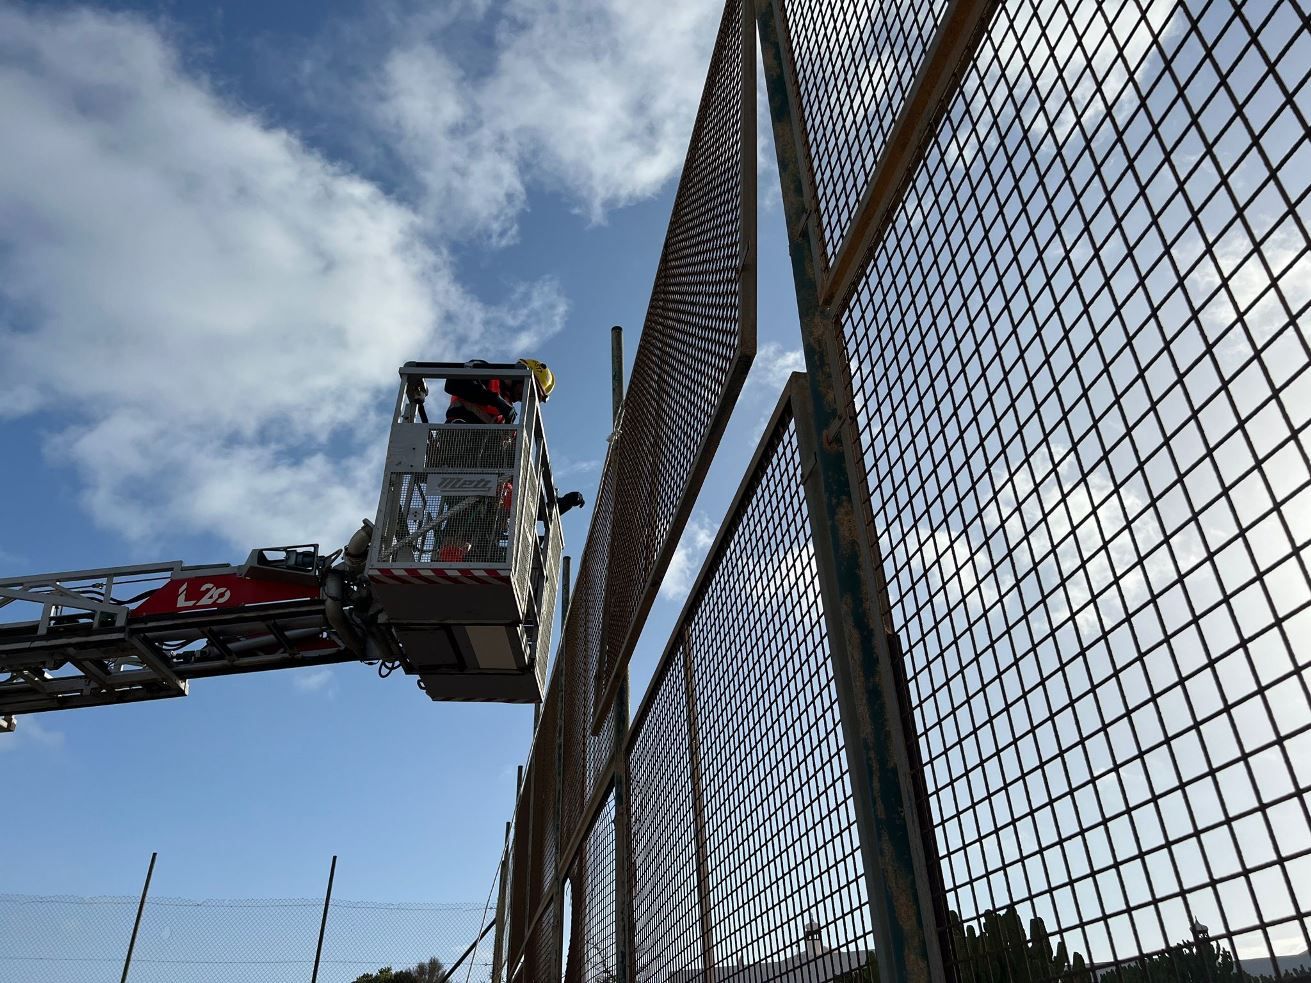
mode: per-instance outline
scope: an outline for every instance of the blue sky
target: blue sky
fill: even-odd
[[[718,16],[718,4],[689,0],[640,8],[608,1],[436,5],[308,3],[0,5],[0,110],[14,139],[0,162],[0,438],[9,520],[0,529],[0,571],[10,574],[148,561],[239,562],[251,547],[316,540],[334,549],[375,506],[383,436],[400,361],[532,354],[551,362],[561,382],[546,417],[557,475],[592,498],[609,427],[608,325],[623,323],[632,360]],[[160,851],[154,893],[190,897],[312,896],[321,890],[330,854],[339,853],[338,896],[390,900],[483,899],[491,882],[532,720],[528,708],[430,704],[407,678],[380,680],[365,666],[199,681],[187,699],[24,718],[0,743],[0,785],[10,840],[42,845],[0,858],[0,892],[97,895],[135,892],[151,850]],[[634,662],[635,704],[787,373],[801,365],[771,146],[761,142],[760,355]],[[590,509],[566,518],[568,552],[581,550]]]

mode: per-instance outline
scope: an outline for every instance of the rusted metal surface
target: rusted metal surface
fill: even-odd
[[[816,268],[822,274],[852,222],[875,168],[886,154],[897,151],[899,111],[912,91],[949,0],[880,2],[876,0],[787,0],[775,7],[792,93],[793,116],[797,123],[799,159],[814,183],[813,212]]]
[[[510,969],[507,976],[512,974],[521,957],[528,935],[528,922],[538,908],[538,899],[529,894],[529,882],[531,830],[530,820],[531,806],[531,793],[526,783],[520,783],[513,823],[514,836],[512,841],[510,885],[510,911],[506,947],[506,964]]]
[[[599,682],[593,721],[594,732],[617,694],[621,676],[675,549],[755,353],[756,194],[755,189],[755,49],[748,1],[729,0],[725,7],[624,402],[622,424],[608,463],[617,473],[613,511],[607,533],[604,591],[605,616],[594,663]]]
[[[826,310],[850,292],[871,249],[900,202],[908,176],[917,168],[927,138],[937,126],[944,102],[955,93],[963,65],[968,65],[1000,0],[949,0],[941,13],[939,23],[881,149],[876,152],[871,147],[864,155],[875,162],[849,224],[829,228],[829,235],[841,236],[829,268],[822,276],[819,305]],[[897,106],[891,100],[884,106]]]
[[[932,893],[907,746],[914,736],[905,732],[879,600],[878,560],[867,538],[865,488],[853,481],[860,458],[851,430],[849,402],[841,398],[849,371],[836,342],[835,324],[821,310],[813,223],[807,222],[804,159],[796,140],[795,107],[779,35],[778,4],[764,0],[758,6],[760,35],[787,223],[795,235],[789,243],[809,379],[809,395],[797,414],[808,474],[807,493],[814,516],[819,579],[823,587],[839,709],[850,768],[851,791],[862,848],[864,875],[880,973],[885,982],[925,983],[946,978]]]
[[[1292,0],[1233,5],[938,2],[924,5],[759,0],[759,25],[806,361],[769,426],[627,735],[621,669],[689,505],[667,495],[697,484],[709,446],[677,411],[663,425],[638,381],[683,368],[656,290],[619,438],[613,443],[565,637],[560,852],[576,891],[592,846],[632,853],[605,870],[605,979],[680,981],[713,976],[863,978],[875,958],[883,983],[970,979],[1022,983],[1185,968],[1179,961],[1273,952],[1272,970],[1311,945],[1311,771],[1311,650],[1297,644],[1311,621],[1311,346],[1304,326],[1310,318],[1311,14]],[[668,441],[643,456],[624,456],[628,428]],[[820,844],[821,858],[788,852],[796,843]],[[634,500],[635,489],[659,489],[655,506]],[[678,206],[660,275],[677,245]],[[716,113],[714,71],[702,117]]]
[[[541,838],[537,860],[554,844],[558,870],[567,869],[607,796],[613,796],[619,857],[614,909],[620,919],[629,918],[626,763],[617,753],[628,743],[627,661],[692,506],[755,351],[755,130],[753,25],[749,4],[732,0],[726,3],[629,386],[604,465],[588,539],[579,562],[551,688],[560,708],[558,820],[554,838]],[[550,894],[545,879],[511,924],[533,921]],[[619,972],[632,971],[631,928],[618,933]],[[620,406],[622,346],[615,334],[615,404]],[[513,938],[522,949],[526,935]]]
[[[873,943],[845,754],[803,483],[803,461],[791,407],[805,385],[796,377],[777,407],[692,590],[636,717],[627,752],[632,776],[637,979],[645,980],[731,979],[737,971],[765,978],[828,978],[866,966]],[[803,949],[803,934],[812,922],[818,935]]]

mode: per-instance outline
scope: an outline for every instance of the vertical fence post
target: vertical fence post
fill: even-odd
[[[127,982],[139,929],[157,858],[157,852],[152,852],[135,919],[122,971],[120,983]]]
[[[505,827],[503,852],[500,865],[498,894],[491,974],[491,983],[500,983],[502,967],[507,909],[508,874],[510,859],[510,837],[512,825],[508,820]]]
[[[564,555],[562,563],[562,570],[560,587],[561,601],[561,620],[560,639],[562,644],[564,637],[564,629],[567,619],[571,596],[571,555]]]
[[[834,313],[821,305],[818,263],[823,251],[813,179],[805,152],[804,126],[798,94],[789,75],[790,41],[781,0],[756,0],[757,21],[772,121],[807,372],[808,391],[794,402],[818,567],[880,975],[881,983],[935,983],[946,979],[947,966],[921,819],[910,742],[892,660],[874,544],[868,541],[867,493],[859,443],[849,412],[850,373]]]
[[[612,392],[612,422],[614,427],[618,426],[622,406],[624,385],[623,340],[623,327],[615,324],[611,329]]]
[[[317,983],[320,962],[331,898],[337,860],[337,856],[333,855],[331,862],[317,944],[311,979],[311,983]]]
[[[565,679],[564,668],[560,665],[558,686],[555,743],[555,765],[556,773],[554,810],[557,834],[556,870],[554,874],[554,886],[559,914],[557,921],[556,948],[560,955],[560,979],[566,978],[568,965],[568,952],[564,949],[565,913],[563,902],[569,873],[567,865],[569,858],[564,856],[565,846],[563,839],[563,793],[565,722]],[[564,650],[564,627],[567,620],[571,589],[571,557],[567,555],[563,558],[561,589],[561,616],[560,651]],[[571,892],[569,918],[573,918],[573,897]]]
[[[615,910],[616,965],[615,969],[616,983],[631,983],[635,973],[633,946],[633,915],[631,885],[631,835],[628,790],[627,744],[630,712],[629,673],[627,667],[620,670],[621,676],[615,699],[614,734],[615,870],[616,903]],[[618,429],[622,412],[624,392],[623,327],[616,325],[611,330],[613,428]]]

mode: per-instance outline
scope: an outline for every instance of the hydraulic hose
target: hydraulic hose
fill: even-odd
[[[347,615],[344,608],[345,590],[345,576],[341,569],[331,569],[326,572],[323,587],[323,596],[325,604],[325,615],[329,625],[347,649],[360,658],[364,658],[366,648],[365,641]],[[350,550],[348,546],[347,557]]]

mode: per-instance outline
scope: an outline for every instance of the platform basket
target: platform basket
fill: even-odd
[[[562,549],[558,509],[538,402],[527,372],[520,366],[467,367],[440,362],[406,365],[391,431],[378,512],[366,573],[375,595],[405,650],[406,670],[418,674],[432,699],[534,702],[540,700],[552,631]],[[510,425],[445,423],[445,379],[480,375],[526,380],[521,416]],[[421,381],[427,387],[426,422],[414,397]]]

